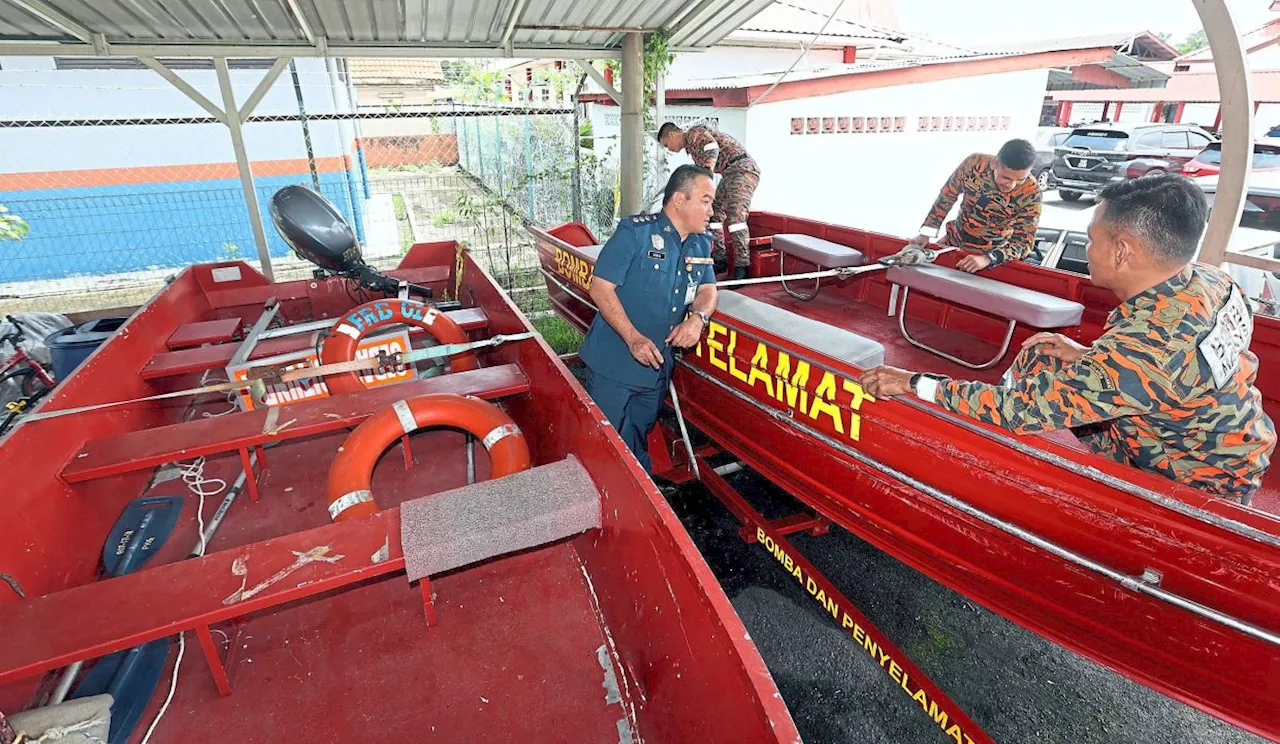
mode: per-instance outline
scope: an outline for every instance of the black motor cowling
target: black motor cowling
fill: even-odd
[[[275,228],[298,256],[330,272],[351,278],[367,288],[395,295],[399,289],[399,282],[378,272],[363,261],[358,241],[348,222],[333,204],[317,192],[300,185],[289,185],[276,192],[270,202],[270,210]],[[410,289],[427,297],[432,296],[429,288],[410,285]]]

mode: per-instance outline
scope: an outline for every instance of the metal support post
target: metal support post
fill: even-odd
[[[621,215],[639,214],[644,209],[643,180],[644,168],[643,153],[643,33],[627,33],[623,41],[621,135],[622,139],[621,162]]]
[[[230,80],[226,57],[215,58],[214,63],[222,96],[226,123],[229,129],[236,158],[246,206],[258,251],[263,274],[269,282],[274,282],[268,246],[251,170],[244,142],[242,125]]]

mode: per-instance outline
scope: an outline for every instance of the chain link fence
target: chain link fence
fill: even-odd
[[[406,106],[369,103],[343,60],[298,60],[269,88],[243,125],[244,140],[276,281],[309,277],[314,267],[293,255],[270,224],[269,198],[284,185],[301,183],[317,189],[341,210],[358,234],[367,261],[378,268],[393,267],[413,243],[457,239],[534,318],[551,315],[527,226],[582,220],[603,238],[612,232],[618,198],[615,146],[585,134],[573,106],[463,103],[455,99]],[[20,240],[0,240],[0,313],[40,310],[68,313],[131,307],[143,303],[181,268],[197,262],[242,259],[257,267],[259,252],[228,127],[149,69],[63,69],[56,59],[44,69],[0,70],[0,100],[11,102],[0,115],[0,203],[28,226]],[[231,68],[231,83],[238,106],[249,99],[269,64],[244,59]],[[219,108],[223,108],[214,70],[183,67],[178,74]]]

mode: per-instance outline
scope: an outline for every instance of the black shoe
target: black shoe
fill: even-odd
[[[749,267],[745,266],[736,266],[733,271],[732,280],[740,280],[749,278],[748,274],[749,272]]]

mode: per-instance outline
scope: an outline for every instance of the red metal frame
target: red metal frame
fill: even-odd
[[[947,737],[970,744],[995,742],[978,725],[899,648],[864,615],[819,571],[792,546],[786,535],[805,532],[815,535],[827,533],[830,522],[823,517],[800,513],[778,520],[766,520],[722,477],[716,473],[705,453],[697,456],[701,481],[743,525],[741,534],[747,542],[760,544],[778,560],[783,569],[794,576],[832,617],[835,622],[869,652],[872,658],[921,709],[923,714],[933,719]],[[663,447],[668,447],[670,431],[663,428]],[[915,680],[915,691],[911,689],[911,680]]]
[[[861,398],[855,382],[861,370],[800,348],[782,337],[716,316],[711,323],[720,346],[713,364],[708,340],[678,363],[675,380],[686,418],[733,455],[843,527],[939,581],[1040,634],[1162,692],[1262,735],[1279,737],[1280,646],[1116,582],[1111,576],[1068,561],[1019,535],[1029,533],[1070,554],[1134,578],[1153,568],[1162,575],[1160,588],[1273,633],[1279,627],[1280,519],[1038,437],[1019,438],[1025,454],[990,438],[991,427],[968,425],[926,406]],[[813,365],[802,393],[811,401],[824,374],[831,373],[840,391],[833,402],[845,422],[860,418],[857,438],[826,415],[802,415],[747,382],[757,343]],[[801,304],[763,287],[743,292],[832,323],[853,322],[864,333],[884,322],[889,287],[875,274],[847,283],[824,283],[824,300]],[[1116,300],[1083,277],[1014,262],[994,269],[992,278],[1081,302],[1086,308],[1082,324],[1066,333],[1085,342],[1097,336]],[[578,278],[558,273],[557,250],[590,262],[558,233],[534,230],[554,307],[582,330],[596,313]],[[751,217],[753,236],[797,231],[854,247],[873,260],[901,249],[903,239],[759,212]],[[998,341],[1007,321],[932,300],[910,308],[912,317],[977,344]],[[1253,345],[1263,370],[1280,367],[1280,320],[1257,317]],[[1040,460],[1034,453],[1044,453],[1146,489],[1154,502]],[[1274,411],[1280,375],[1262,375],[1257,383]],[[889,353],[911,354],[910,346],[883,336]]]

